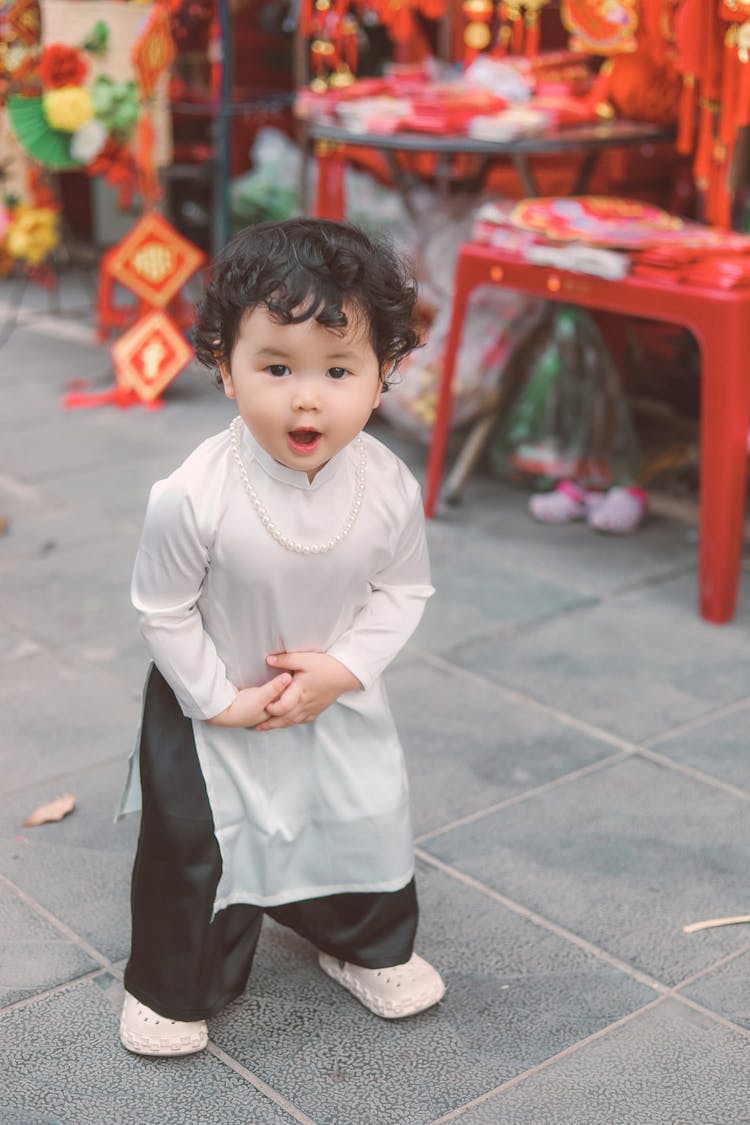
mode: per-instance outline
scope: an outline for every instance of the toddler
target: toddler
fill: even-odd
[[[120,1032],[125,1048],[142,1055],[182,1055],[203,1049],[207,1042],[207,1021],[245,989],[264,913],[315,944],[321,969],[380,1017],[398,1019],[439,1002],[445,990],[439,974],[413,951],[418,916],[404,759],[381,676],[416,628],[431,588],[419,486],[402,461],[363,429],[398,363],[416,346],[414,281],[396,254],[350,225],[308,218],[247,227],[219,255],[196,319],[196,355],[217,373],[239,414],[227,429],[203,442],[171,476],[153,486],[134,569],[131,595],[152,660],[145,689],[139,753],[134,755],[121,812],[141,807],[142,818],[132,884],[132,938]]]

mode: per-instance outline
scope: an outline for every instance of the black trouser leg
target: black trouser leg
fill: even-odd
[[[196,753],[191,720],[185,718],[168,684],[154,667],[146,689],[140,754],[143,809],[131,891],[133,929],[131,953],[125,975],[125,989],[167,1018],[189,1020],[213,1016],[244,990],[262,925],[262,909],[249,905],[230,906],[210,921],[215,893],[221,873],[221,859],[205,784]]]
[[[333,956],[367,968],[377,969],[404,963],[411,957],[418,923],[418,907],[414,879],[395,893],[348,893],[295,902],[267,909],[266,913],[275,920],[291,928],[311,942],[320,950]]]

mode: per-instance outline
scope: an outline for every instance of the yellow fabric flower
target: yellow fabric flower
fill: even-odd
[[[50,127],[64,132],[75,133],[94,116],[94,108],[90,93],[86,88],[79,86],[67,86],[47,91],[43,97],[44,112]]]
[[[59,241],[59,232],[57,220],[57,213],[50,208],[21,205],[14,210],[12,219],[6,233],[5,248],[13,258],[27,261],[30,265],[39,265],[55,247]]]

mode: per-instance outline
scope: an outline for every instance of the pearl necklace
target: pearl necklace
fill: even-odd
[[[346,538],[354,526],[361,508],[365,491],[367,458],[364,444],[360,436],[353,442],[359,456],[355,472],[355,491],[351,509],[340,532],[324,543],[316,544],[303,544],[289,538],[274,523],[249,479],[240,451],[240,432],[243,426],[242,417],[236,417],[230,425],[232,452],[239,469],[246,492],[263,526],[270,536],[285,549],[302,554],[319,554],[331,551]]]

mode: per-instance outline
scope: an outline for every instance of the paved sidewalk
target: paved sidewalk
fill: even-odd
[[[736,623],[718,628],[702,622],[696,612],[695,533],[658,517],[629,539],[600,538],[581,525],[545,529],[527,519],[524,492],[476,478],[461,506],[429,526],[437,593],[413,642],[387,675],[412,780],[422,918],[418,949],[442,971],[449,990],[439,1007],[401,1024],[379,1021],[317,970],[314,951],[289,931],[267,923],[248,992],[210,1024],[209,1052],[181,1060],[148,1060],[129,1055],[118,1045],[117,1014],[129,937],[128,885],[138,823],[111,821],[137,723],[145,658],[128,599],[129,575],[149,486],[234,413],[205,373],[189,369],[174,386],[162,411],[102,409],[63,412],[60,402],[72,379],[86,379],[101,390],[111,382],[107,350],[96,347],[71,281],[63,290],[63,317],[45,315],[43,294],[26,296],[23,324],[0,351],[0,514],[11,518],[0,544],[1,789],[0,803],[0,1125],[443,1125],[736,1125],[750,1121],[750,928],[743,924],[685,934],[685,924],[750,913],[750,753],[750,586],[744,581]],[[77,810],[60,823],[25,829],[20,823],[36,806],[67,791],[76,794]],[[425,451],[379,423],[375,431],[422,475]]]

